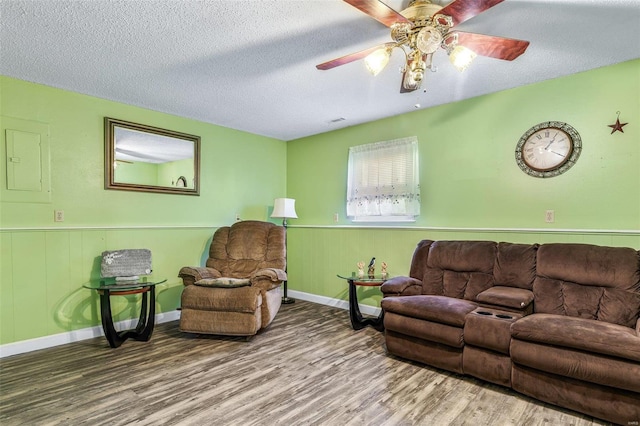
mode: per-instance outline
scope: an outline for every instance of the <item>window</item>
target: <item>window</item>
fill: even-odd
[[[406,138],[351,147],[349,151],[347,194],[347,216],[351,217],[353,221],[376,221],[380,222],[401,221],[413,221],[420,213],[420,197],[418,145],[416,136]]]

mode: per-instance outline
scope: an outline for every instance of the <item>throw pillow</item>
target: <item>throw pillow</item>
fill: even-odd
[[[210,278],[198,280],[193,284],[201,286],[223,288],[233,288],[246,286],[250,286],[251,284],[249,279],[242,279],[222,277],[223,278]]]

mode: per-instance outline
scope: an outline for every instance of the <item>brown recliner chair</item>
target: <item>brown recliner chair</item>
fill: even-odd
[[[180,330],[186,332],[208,334],[244,336],[252,336],[272,322],[281,305],[282,294],[279,287],[287,278],[285,270],[286,262],[285,228],[268,222],[254,221],[242,221],[226,227],[219,228],[214,234],[205,267],[183,267],[179,273],[185,287],[182,294],[181,307]]]

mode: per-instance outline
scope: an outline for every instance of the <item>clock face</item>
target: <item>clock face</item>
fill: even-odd
[[[550,177],[562,174],[574,165],[581,152],[581,139],[576,130],[568,124],[560,122],[545,122],[532,127],[520,139],[516,148],[516,161],[521,169],[526,173],[535,177]]]
[[[537,131],[527,138],[522,148],[522,158],[525,163],[533,169],[541,171],[547,171],[557,168],[568,160],[573,148],[571,139],[569,135],[560,129],[554,128],[545,128]]]

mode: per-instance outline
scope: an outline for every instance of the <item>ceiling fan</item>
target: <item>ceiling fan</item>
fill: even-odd
[[[444,7],[432,3],[428,0],[411,0],[407,8],[398,13],[380,0],[343,0],[390,28],[393,41],[325,62],[315,67],[320,70],[328,70],[364,58],[366,66],[372,74],[376,75],[385,67],[394,48],[398,48],[403,51],[406,57],[406,65],[403,70],[401,93],[409,92],[419,89],[424,78],[425,69],[432,69],[432,56],[440,47],[446,51],[455,67],[462,71],[467,67],[477,55],[512,61],[522,54],[529,45],[528,41],[457,31],[453,30],[455,26],[500,3],[505,0],[456,0]]]

